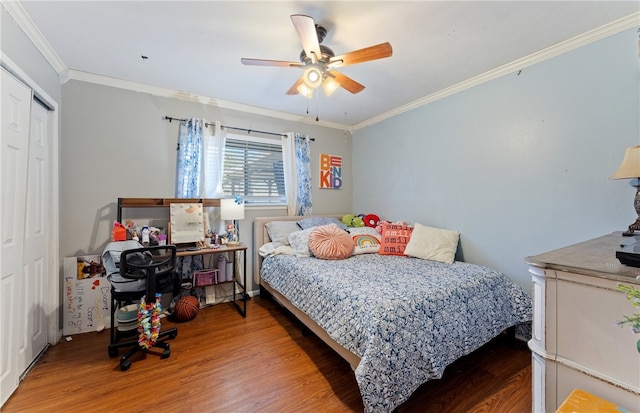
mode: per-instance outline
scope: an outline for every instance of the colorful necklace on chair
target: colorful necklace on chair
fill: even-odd
[[[160,321],[160,315],[162,308],[160,300],[162,295],[157,293],[155,303],[147,304],[145,301],[145,297],[143,296],[138,307],[138,328],[139,336],[138,343],[143,348],[148,349],[156,343],[159,333],[161,324]]]

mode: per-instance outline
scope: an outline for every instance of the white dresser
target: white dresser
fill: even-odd
[[[620,248],[620,242],[629,239],[618,232],[542,254],[525,258],[533,283],[533,331],[529,346],[532,352],[533,413],[555,412],[557,408],[574,389],[579,388],[636,412],[640,412],[640,353],[635,349],[640,334],[633,334],[629,327],[620,328],[615,322],[640,311],[626,299],[626,295],[616,289],[618,282],[640,288],[640,269],[623,265],[615,258],[615,251]]]

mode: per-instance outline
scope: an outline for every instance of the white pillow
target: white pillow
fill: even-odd
[[[272,221],[265,224],[270,239],[273,244],[274,248],[284,245],[289,245],[288,238],[289,234],[293,232],[301,230],[296,221]]]
[[[404,252],[405,255],[418,258],[442,262],[452,264],[454,261],[460,234],[456,231],[435,228],[416,223],[414,227],[409,241]]]
[[[373,228],[364,226],[366,227],[348,228],[350,234],[354,243],[354,250],[353,255],[372,253],[378,253],[381,245],[381,235]]]

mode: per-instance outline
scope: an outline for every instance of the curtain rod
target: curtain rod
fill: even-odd
[[[279,136],[287,136],[286,134],[263,131],[236,127],[223,125],[221,127],[228,129],[238,130],[240,131],[244,131],[250,134],[252,132],[270,135]],[[189,119],[183,119],[166,116],[163,118],[171,123],[173,120],[180,121],[185,121]],[[205,123],[205,127],[214,126],[214,123]],[[315,139],[311,137],[310,141],[315,141]]]

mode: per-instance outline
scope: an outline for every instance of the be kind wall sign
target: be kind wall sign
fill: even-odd
[[[320,189],[341,189],[343,183],[342,178],[342,157],[340,156],[325,154],[320,154]]]

